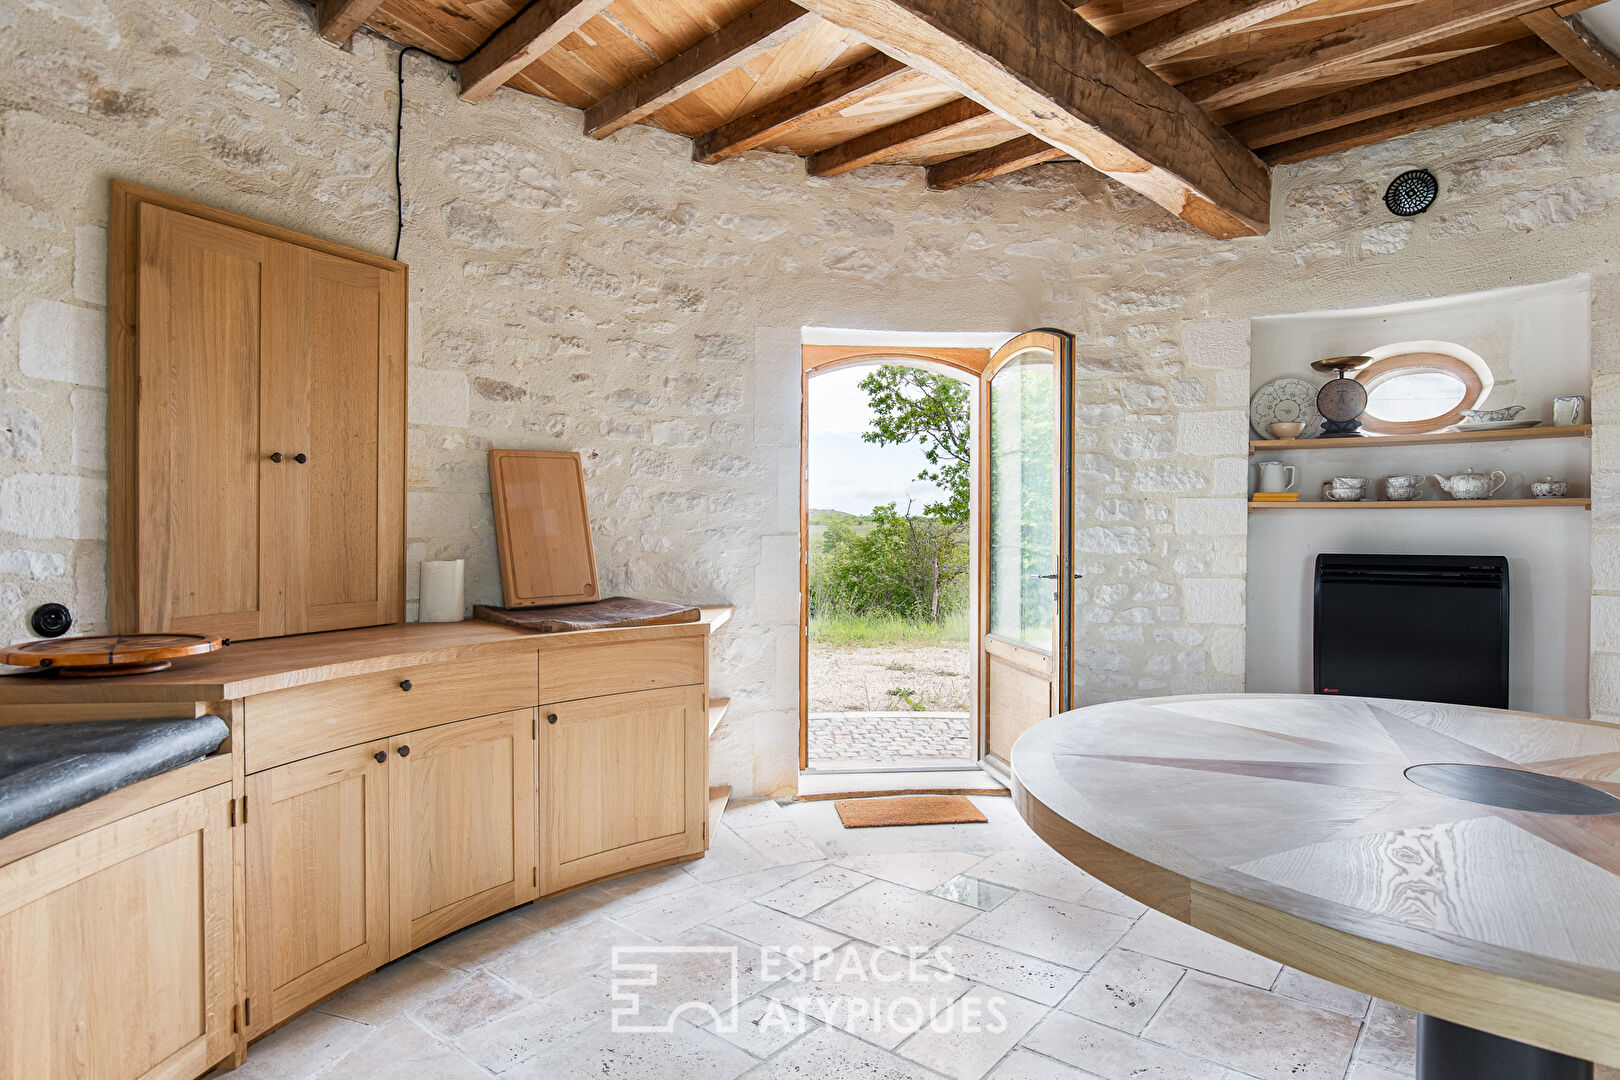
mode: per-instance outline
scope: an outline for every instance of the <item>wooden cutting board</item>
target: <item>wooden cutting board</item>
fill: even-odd
[[[627,597],[613,597],[592,603],[542,608],[502,608],[476,604],[474,611],[475,618],[543,633],[556,633],[586,630],[689,623],[699,621],[702,613],[698,607]]]

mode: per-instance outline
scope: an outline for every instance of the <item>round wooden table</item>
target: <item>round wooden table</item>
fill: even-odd
[[[1620,726],[1593,721],[1417,702],[1320,696],[1234,695],[1138,700],[1083,708],[1038,724],[1013,749],[1014,797],[1024,818],[1046,842],[1085,870],[1141,902],[1207,932],[1305,972],[1419,1011],[1419,1078],[1590,1078],[1593,1060],[1620,1065]]]

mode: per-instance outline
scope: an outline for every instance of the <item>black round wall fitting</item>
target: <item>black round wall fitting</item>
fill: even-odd
[[[73,618],[69,609],[61,603],[51,602],[40,605],[31,613],[30,624],[35,633],[44,638],[60,637],[70,629],[73,623]]]
[[[1403,217],[1410,217],[1424,212],[1432,206],[1438,196],[1438,182],[1434,174],[1425,169],[1415,169],[1404,172],[1391,181],[1384,195],[1385,206],[1394,214]]]

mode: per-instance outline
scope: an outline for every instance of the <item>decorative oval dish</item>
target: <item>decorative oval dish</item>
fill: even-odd
[[[1272,380],[1260,387],[1251,398],[1250,417],[1255,433],[1262,438],[1269,438],[1269,424],[1299,422],[1305,425],[1298,438],[1311,438],[1320,432],[1323,421],[1314,404],[1318,388],[1307,380],[1296,377],[1282,377]]]
[[[175,633],[124,635],[90,635],[31,641],[12,646],[0,652],[0,663],[41,668],[63,677],[90,677],[139,674],[168,669],[174,658],[210,653],[222,647],[224,641],[219,636]]]

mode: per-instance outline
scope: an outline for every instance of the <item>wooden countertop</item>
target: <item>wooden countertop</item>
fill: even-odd
[[[1034,830],[1071,861],[1151,907],[1236,944],[1320,977],[1439,1017],[1586,1059],[1620,1065],[1620,812],[1572,816],[1482,803],[1420,785],[1406,773],[1415,764],[1454,763],[1511,771],[1471,772],[1490,787],[1503,780],[1541,786],[1528,772],[1587,784],[1571,793],[1607,807],[1620,791],[1620,726],[1594,721],[1425,703],[1319,696],[1231,695],[1118,702],[1075,711],[1039,724],[1017,742],[1012,757],[1016,805]]]
[[[540,634],[474,619],[456,623],[412,623],[256,640],[233,644],[214,654],[177,659],[167,671],[121,677],[64,679],[55,675],[19,674],[0,676],[0,704],[60,704],[118,702],[214,702],[365,673],[465,658],[538,651],[546,641],[608,635],[654,636],[672,632],[706,632],[724,624],[732,609],[726,606],[705,607],[701,622],[654,627],[596,630],[562,634]]]

